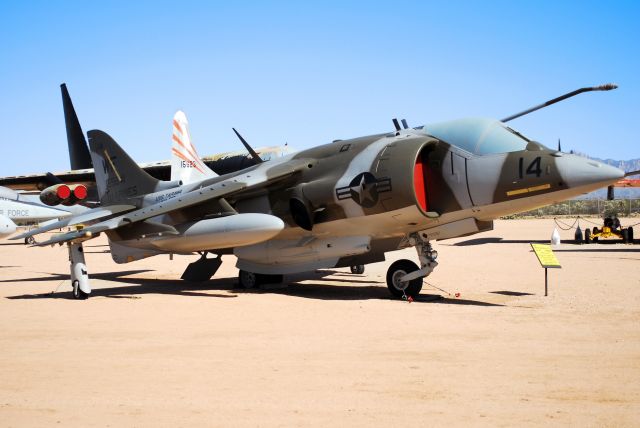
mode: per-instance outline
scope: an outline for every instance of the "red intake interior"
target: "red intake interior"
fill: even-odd
[[[427,174],[427,168],[426,163],[423,157],[422,153],[420,153],[417,158],[414,168],[414,189],[417,203],[426,213],[428,210],[428,204],[426,188]]]

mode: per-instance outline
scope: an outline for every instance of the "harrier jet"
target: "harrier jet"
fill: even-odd
[[[207,258],[207,254],[235,254],[239,271],[239,285],[247,288],[283,280],[281,275],[323,268],[364,265],[385,260],[385,253],[408,247],[416,247],[420,266],[409,260],[394,261],[387,271],[387,285],[393,297],[414,296],[420,292],[423,280],[438,264],[432,241],[474,234],[493,229],[493,219],[557,202],[609,185],[624,176],[622,171],[607,165],[546,147],[504,124],[518,115],[503,119],[467,118],[412,128],[394,119],[394,131],[329,143],[221,176],[210,175],[187,183],[159,181],[143,171],[109,135],[96,129],[88,133],[100,207],[15,238],[22,238],[63,226],[73,226],[75,230],[57,235],[37,245],[67,244],[70,252],[72,284],[75,298],[86,298],[91,290],[81,244],[103,233],[107,235],[115,263],[125,263],[159,254],[201,254],[201,259],[191,264],[182,276],[187,280],[208,280],[220,265],[219,257]],[[178,126],[173,135],[185,145],[186,133]],[[574,91],[613,89],[605,86]]]

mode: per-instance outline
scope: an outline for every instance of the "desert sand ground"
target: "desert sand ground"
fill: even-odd
[[[0,240],[0,426],[269,426],[423,426],[464,425],[521,426],[525,425],[636,426],[640,423],[640,245],[607,244],[587,245],[562,244],[556,252],[563,268],[549,271],[550,295],[544,298],[544,273],[527,243],[549,241],[554,220],[496,221],[494,231],[436,243],[440,264],[425,284],[420,299],[412,303],[390,299],[385,284],[386,269],[393,259],[417,257],[413,248],[390,254],[386,262],[368,266],[364,275],[351,275],[343,268],[288,278],[288,288],[246,291],[235,290],[234,257],[228,257],[214,280],[196,285],[179,281],[183,268],[196,257],[158,257],[125,265],[113,264],[103,238],[88,242],[86,249],[94,293],[88,301],[71,301],[66,248],[28,248],[13,241]],[[573,238],[573,231],[560,231],[563,239]]]

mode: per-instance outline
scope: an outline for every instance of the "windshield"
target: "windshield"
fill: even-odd
[[[498,120],[481,118],[468,118],[426,125],[424,128],[427,134],[477,155],[492,154],[525,150],[530,140],[508,127]]]

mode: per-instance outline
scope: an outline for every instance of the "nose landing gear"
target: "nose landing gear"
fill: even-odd
[[[411,260],[403,259],[394,262],[389,268],[386,276],[388,289],[394,297],[403,297],[408,296],[414,298],[420,293],[423,282],[423,278],[429,275],[435,268],[438,264],[436,261],[437,253],[432,247],[425,234],[413,233],[407,239],[405,243],[409,246],[415,246],[422,267],[419,267]]]
[[[412,261],[406,259],[402,259],[396,261],[389,267],[386,278],[388,289],[393,296],[397,298],[401,298],[404,296],[411,296],[412,298],[416,296],[420,293],[423,283],[423,279],[422,277],[414,279],[410,281],[404,281],[403,279],[407,274],[415,272],[419,270],[419,267]]]

